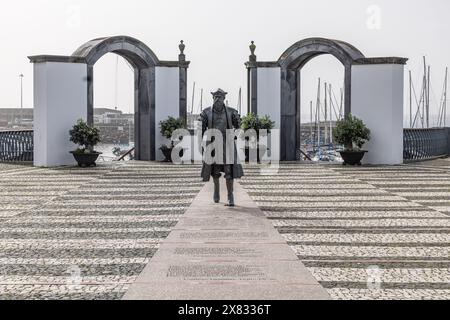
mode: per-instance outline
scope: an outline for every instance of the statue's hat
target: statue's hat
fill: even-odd
[[[225,97],[228,93],[223,90],[219,88],[219,90],[218,88],[215,92],[211,92],[211,93],[214,97],[217,96],[221,96]]]

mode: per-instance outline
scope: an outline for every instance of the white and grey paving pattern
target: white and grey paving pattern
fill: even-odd
[[[105,164],[95,168],[86,169],[70,168],[45,169],[16,165],[0,164],[0,299],[121,299],[125,293],[157,251],[160,243],[167,236],[204,185],[200,178],[200,166],[177,167],[166,164],[131,162],[124,163]]]
[[[256,166],[247,167],[246,174],[242,184],[314,276],[334,299],[450,299],[450,166],[445,166],[446,161],[440,161],[438,165],[429,162],[393,167],[349,167],[285,164],[281,166],[279,174],[261,175],[261,168]]]
[[[450,167],[448,159],[393,167],[348,167],[283,164],[278,172],[262,171],[259,166],[246,166],[246,175],[241,184],[315,278],[334,299],[450,299]],[[204,185],[199,177],[200,166],[174,166],[156,163],[129,162],[104,165],[89,169],[68,168],[46,169],[20,165],[0,164],[0,299],[121,299],[159,249],[162,241],[166,239]],[[193,253],[205,255],[227,254],[224,249],[213,246]],[[247,248],[240,247],[229,254],[252,258]],[[272,249],[266,247],[268,256],[276,256]],[[179,229],[196,227],[192,225],[177,225]],[[239,225],[243,228],[250,222],[242,220]],[[212,237],[231,236],[216,232]]]

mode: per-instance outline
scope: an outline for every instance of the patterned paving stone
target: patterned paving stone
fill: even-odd
[[[393,233],[379,234],[343,234],[339,232],[332,234],[313,234],[309,233],[299,234],[283,234],[284,238],[289,242],[294,243],[305,243],[309,242],[314,243],[349,243],[347,244],[369,243],[373,245],[378,245],[396,243],[408,243],[413,244],[428,243],[445,244],[446,246],[450,246],[450,234],[446,233],[438,234],[434,234],[430,233],[426,234],[405,234],[399,233],[391,234]]]
[[[280,174],[261,175],[261,170],[255,166],[248,167],[242,184],[316,278],[327,290],[334,299],[450,299],[450,197],[450,171],[437,166],[411,165],[388,167],[381,166],[373,167],[312,166],[292,164],[280,166]]]
[[[242,184],[315,277],[334,299],[450,299],[450,168],[448,159],[437,162],[390,167],[342,167],[290,164],[282,164],[278,172],[271,172],[258,166],[247,166]],[[0,164],[0,299],[120,299],[158,249],[161,241],[167,236],[203,185],[199,177],[200,166],[174,166],[157,163],[130,162],[109,164],[90,169],[70,168],[45,169],[13,164]]]
[[[167,236],[204,185],[200,178],[200,166],[190,166],[176,167],[168,164],[131,162],[103,164],[95,168],[84,169],[67,167],[52,169],[47,169],[0,164],[0,299],[120,299],[153,256],[159,247],[159,243]]]

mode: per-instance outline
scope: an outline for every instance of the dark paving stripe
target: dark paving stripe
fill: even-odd
[[[422,289],[439,290],[450,290],[450,283],[421,283],[417,282],[411,283],[401,283],[381,282],[380,285],[380,289],[405,289],[418,290]],[[368,284],[364,282],[328,282],[320,281],[319,283],[326,289],[340,288],[353,289],[368,289]]]
[[[319,193],[315,194],[296,192],[298,193],[293,193],[280,191],[274,192],[265,192],[251,191],[247,193],[251,196],[258,196],[258,197],[262,196],[266,197],[270,199],[271,196],[277,196],[305,198],[318,199],[324,199],[338,197],[343,198],[351,196],[374,197],[393,196],[384,192],[374,193],[355,192],[344,194],[346,193],[324,194]],[[372,199],[368,199],[368,201],[372,201]]]
[[[87,214],[96,208],[107,209],[115,209],[119,207],[122,209],[127,209],[131,210],[136,209],[141,209],[142,207],[159,208],[165,208],[170,206],[181,207],[186,209],[189,207],[189,203],[183,201],[182,203],[159,203],[137,204],[112,204],[114,203],[108,204],[81,204],[77,203],[71,204],[60,204],[62,203],[54,204],[47,204],[52,209],[59,209],[64,210],[68,209],[70,210],[81,209],[83,208],[85,216]]]
[[[76,300],[83,300],[90,301],[95,300],[99,301],[114,300],[120,300],[125,293],[117,292],[100,293],[96,294],[92,293],[69,293],[71,292],[63,293],[39,292],[32,292],[26,295],[14,294],[0,294],[0,300],[12,300],[16,301],[31,300],[47,300],[51,301],[56,300],[69,300],[67,301]]]
[[[419,200],[448,200],[449,198],[448,196],[436,195],[430,194],[426,196],[415,196],[417,195],[411,196],[401,196],[409,200],[421,201]],[[450,203],[450,201],[446,202],[439,202],[442,203]],[[450,190],[450,189],[447,191],[448,193]],[[431,193],[435,191],[430,192]]]
[[[424,257],[368,257],[364,256],[360,257],[356,256],[352,257],[344,256],[345,257],[335,256],[303,256],[299,255],[298,257],[307,267],[337,267],[350,268],[360,266],[363,268],[374,264],[380,266],[392,268],[407,268],[407,266],[421,268],[426,265],[430,268],[450,268],[450,258],[430,257],[422,258]]]
[[[340,221],[338,220],[347,221],[376,221],[392,219],[399,220],[423,220],[421,219],[428,220],[442,220],[447,218],[445,217],[416,217],[412,216],[408,217],[385,216],[369,217],[324,217],[317,218],[311,217],[270,217],[269,215],[268,220],[295,221]]]
[[[450,207],[450,201],[448,202],[426,202],[416,201],[416,202],[425,206],[438,207]],[[431,200],[435,200],[433,199],[428,199]],[[415,201],[414,199],[411,200]]]
[[[408,234],[450,234],[450,228],[446,229],[432,229],[428,227],[423,229],[402,229],[397,232],[394,230],[385,230],[385,228],[373,230],[375,228],[366,229],[362,229],[357,227],[355,228],[351,228],[345,229],[345,234],[369,234],[373,235],[377,234],[381,235],[386,234],[393,234],[397,233]],[[343,234],[342,229],[332,229],[332,228],[321,230],[320,229],[312,230],[307,228],[291,227],[277,227],[278,231],[283,234],[297,233],[298,234]]]
[[[246,185],[255,185],[261,183],[273,184],[278,185],[296,185],[300,186],[305,183],[305,181],[301,179],[292,179],[288,181],[284,180],[256,180],[256,179],[252,181],[247,180],[247,182],[242,182],[242,184],[245,188]],[[349,181],[329,181],[328,184],[331,183],[334,185],[352,185],[356,189],[360,186],[366,186],[368,185],[364,182],[356,182],[351,180]],[[325,189],[326,188],[327,182],[314,181],[307,181],[308,185],[323,185]]]
[[[312,246],[342,246],[355,247],[353,246],[362,247],[440,247],[445,248],[450,247],[450,243],[427,243],[423,242],[407,243],[386,243],[366,242],[368,243],[360,242],[321,242],[316,241],[312,242],[288,242],[288,244],[293,246],[297,245]]]
[[[56,216],[60,217],[69,216],[87,216],[85,215],[94,216],[149,216],[172,215],[178,215],[182,214],[186,211],[185,207],[180,209],[168,210],[163,211],[143,210],[126,210],[104,211],[99,211],[94,209],[87,211],[83,210],[79,211],[70,210],[70,211],[65,210],[57,211],[47,211],[27,212],[20,215],[20,217],[35,216],[37,217],[42,216]]]
[[[137,175],[132,175],[126,174],[128,175],[116,175],[112,176],[112,175],[103,176],[97,183],[102,182],[109,183],[106,181],[111,180],[136,180],[140,181],[135,184],[139,186],[139,182],[145,182],[146,180],[165,179],[171,179],[171,177],[176,177],[176,179],[172,179],[172,182],[177,181],[179,181],[185,183],[186,179],[190,179],[191,177],[196,183],[199,179],[198,176],[189,174],[189,175],[180,174],[175,175],[165,174],[159,174]],[[185,179],[180,179],[183,178]]]
[[[100,190],[96,189],[79,191],[79,190],[72,192],[67,197],[71,196],[78,197],[82,197],[87,195],[90,197],[104,197],[106,192],[108,195],[108,197],[113,197],[113,199],[118,199],[122,198],[129,199],[129,198],[136,199],[135,197],[141,197],[146,200],[145,196],[170,195],[183,195],[187,197],[190,197],[198,194],[199,188],[188,190],[175,190],[171,191],[165,190],[155,190],[151,188],[141,188],[137,190],[133,188],[123,188],[120,186],[119,188],[124,190],[115,191],[110,189],[104,190]]]
[[[261,210],[267,212],[303,212],[310,212],[314,211],[327,212],[338,212],[359,211],[369,211],[367,212],[376,211],[378,212],[383,211],[387,212],[396,211],[408,212],[413,211],[425,211],[430,212],[430,208],[419,206],[410,206],[382,208],[383,207],[369,207],[361,205],[362,206],[348,207],[331,207],[329,206],[325,207],[317,206],[313,208],[295,207],[285,207],[287,208],[272,206],[260,206]]]
[[[385,190],[393,189],[410,187],[410,185],[406,184],[398,184],[392,183],[386,184],[372,183],[370,184],[377,187],[380,189],[387,189]],[[412,188],[421,189],[426,189],[427,187],[446,188],[450,188],[450,184],[432,184],[426,183],[428,184],[422,184],[414,183],[413,185],[412,183]]]
[[[174,221],[152,221],[130,222],[65,222],[25,223],[17,223],[16,220],[12,220],[16,222],[8,222],[0,224],[0,232],[2,228],[34,228],[41,229],[64,228],[91,228],[89,229],[112,228],[124,229],[133,228],[156,228],[154,227],[167,228],[173,227],[178,223]]]
[[[427,188],[417,188],[413,186],[409,186],[406,188],[401,189],[389,188],[383,188],[385,189],[389,189],[388,191],[392,193],[396,193],[413,192],[417,190],[417,191],[428,192],[432,193],[435,192],[448,192],[450,191],[450,187],[446,188],[440,188],[434,189],[432,185],[431,185]]]
[[[23,264],[10,264],[8,265],[0,265],[0,274],[7,276],[30,276],[34,275],[39,276],[68,276],[68,270],[70,270],[73,265],[45,265]],[[136,276],[140,274],[147,264],[119,264],[97,265],[93,264],[85,265],[81,264],[76,266],[80,269],[82,276]]]
[[[67,195],[59,196],[57,200],[64,201],[64,200],[71,201],[78,201],[76,200],[85,201],[94,201],[98,200],[105,201],[121,201],[119,200],[140,201],[138,200],[144,201],[159,200],[157,199],[165,200],[169,202],[175,200],[183,200],[187,198],[193,198],[198,193],[183,193],[171,194],[166,192],[165,194],[132,195],[115,195],[111,196],[99,195]],[[37,199],[36,202],[40,202]]]
[[[330,229],[343,231],[344,229],[347,234],[347,230],[356,230],[375,231],[375,233],[380,233],[379,231],[387,230],[386,231],[390,230],[389,234],[390,233],[397,231],[400,233],[408,233],[404,231],[410,231],[421,230],[423,231],[430,230],[430,233],[436,233],[432,231],[441,230],[446,232],[444,233],[450,233],[450,227],[440,226],[435,226],[431,227],[425,226],[370,226],[366,227],[356,226],[335,226],[329,225],[331,226],[305,226],[303,227],[293,226],[292,229],[285,229],[290,231],[286,233],[304,232],[306,230],[311,230]],[[282,228],[291,228],[283,226]]]
[[[20,249],[6,249],[0,250],[0,258],[19,258],[38,259],[53,258],[57,257],[58,259],[73,258],[96,258],[100,259],[115,258],[151,258],[156,253],[157,249],[151,248],[120,249],[43,249],[29,249],[24,248]]]
[[[346,198],[342,196],[342,199],[336,200],[327,200],[326,197],[322,198],[319,202],[317,199],[308,199],[304,197],[297,197],[299,198],[285,199],[272,199],[268,198],[264,200],[259,199],[254,201],[259,202],[269,202],[274,203],[274,207],[275,206],[280,203],[297,203],[301,202],[306,203],[318,203],[318,206],[313,208],[320,208],[322,203],[340,203],[344,201],[349,201],[344,199]],[[406,201],[402,199],[393,199],[395,200],[390,199],[386,200],[387,199],[367,199],[363,200],[351,200],[352,202],[357,203],[361,203],[361,205],[355,207],[360,208],[364,206],[363,202],[380,203],[390,203],[388,204],[394,203],[398,204],[400,203],[404,204]],[[353,195],[348,195],[348,197],[355,196],[360,196],[355,194]],[[417,207],[415,206],[405,206],[411,208]],[[330,207],[330,204],[325,206]],[[355,208],[353,205],[351,208]]]
[[[37,233],[24,233],[4,232],[0,232],[0,239],[41,239],[39,240],[48,239],[48,240],[55,239],[77,239],[75,240],[86,239],[116,240],[133,239],[160,239],[167,238],[170,232],[138,232],[116,233],[112,233],[108,232],[104,233],[98,233],[68,232],[59,232]]]

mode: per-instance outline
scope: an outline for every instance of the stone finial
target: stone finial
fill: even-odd
[[[179,61],[185,61],[185,56],[184,51],[186,47],[183,40],[181,40],[179,46],[180,53],[179,56]]]
[[[257,58],[255,54],[256,46],[254,43],[254,41],[251,41],[251,44],[249,48],[250,48],[251,53],[250,57],[250,61],[256,61],[256,57]]]
[[[184,40],[181,40],[180,43],[179,47],[180,51],[180,54],[184,54],[185,47],[186,47],[184,43]]]

